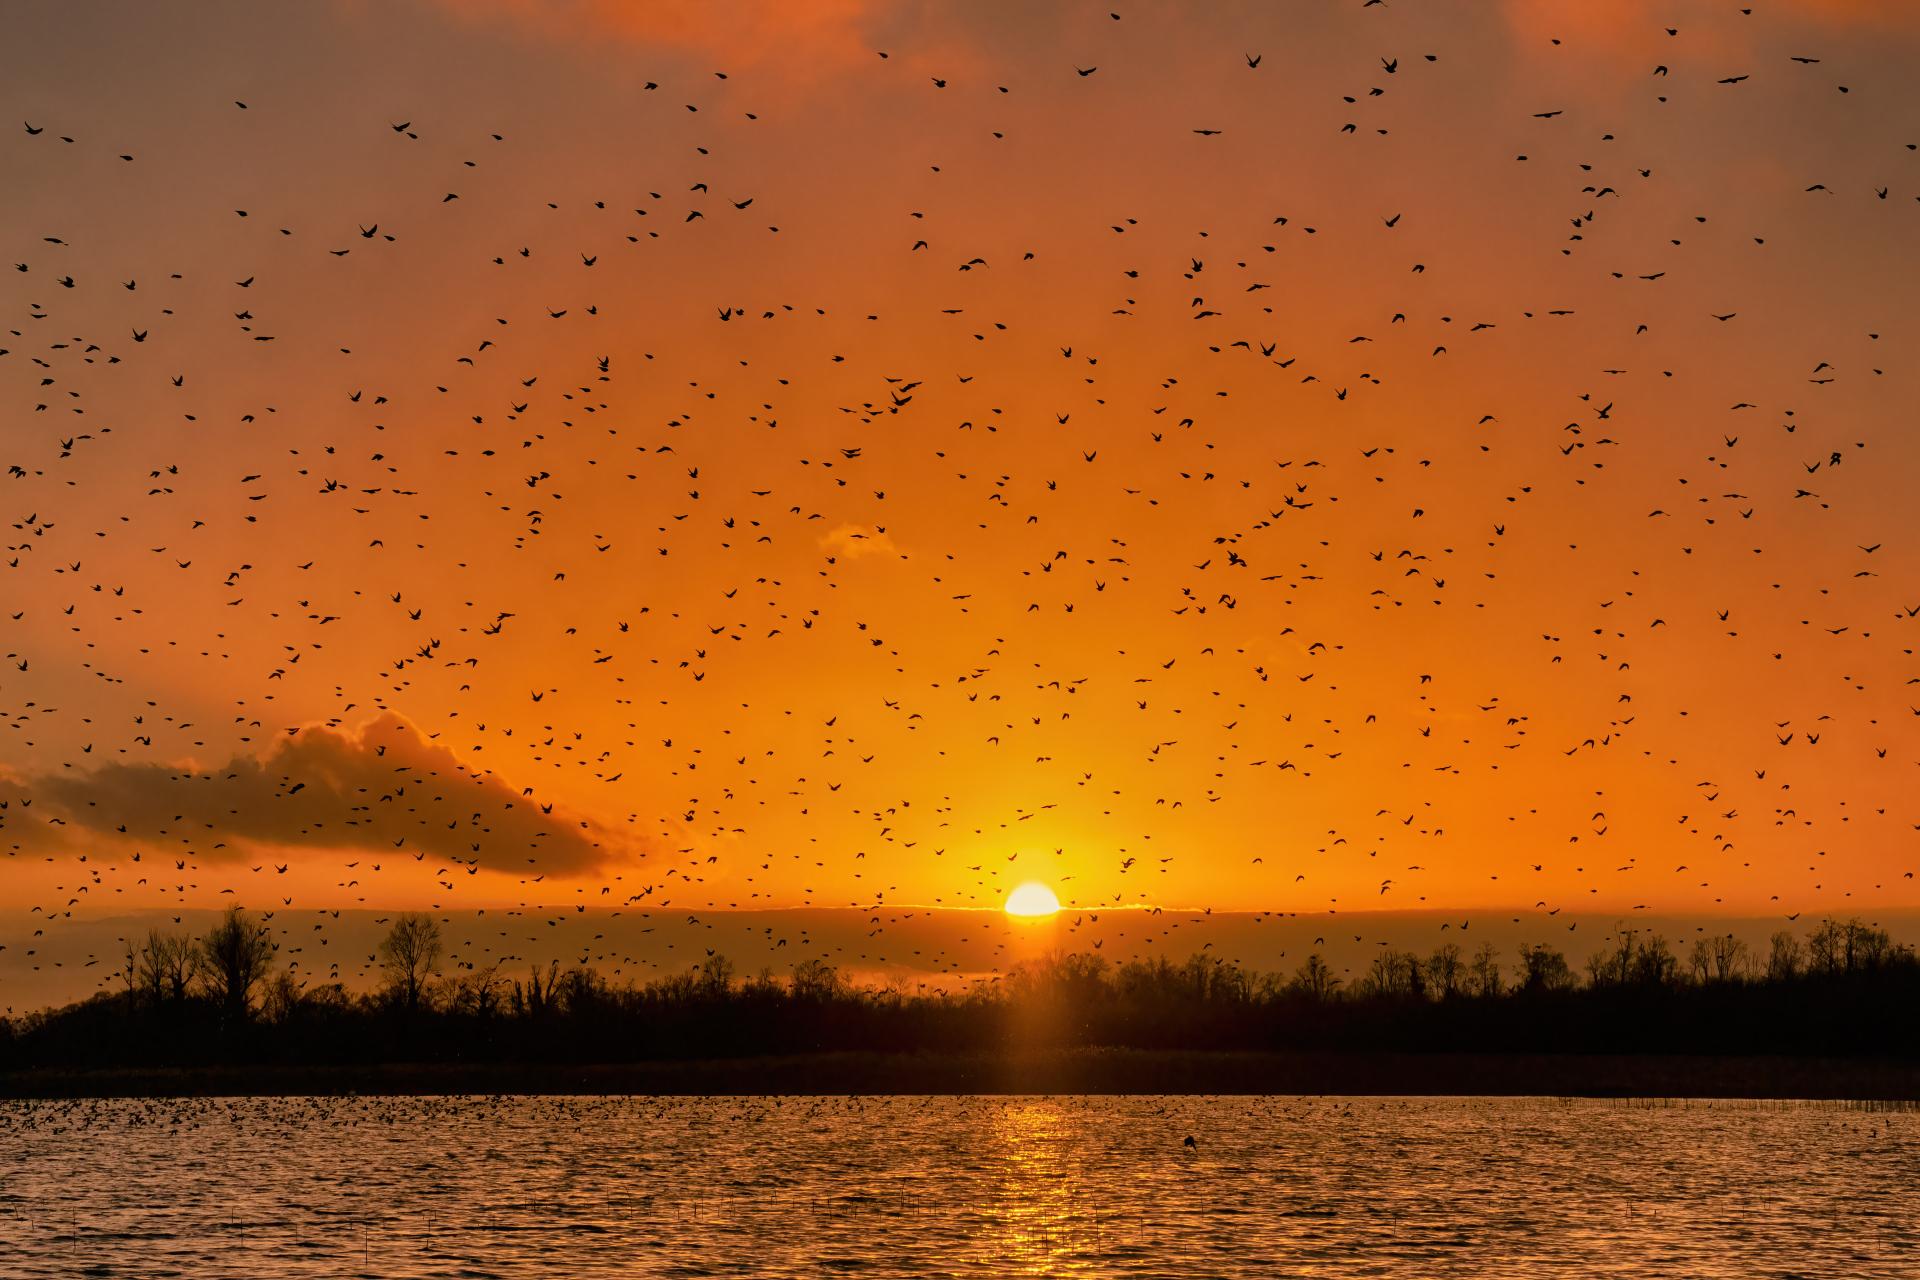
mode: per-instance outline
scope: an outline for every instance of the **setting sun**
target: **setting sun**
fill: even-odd
[[[1019,886],[1009,895],[1004,908],[1008,915],[1019,917],[1038,917],[1056,915],[1060,909],[1060,904],[1054,892],[1046,886],[1035,882],[1029,882]]]

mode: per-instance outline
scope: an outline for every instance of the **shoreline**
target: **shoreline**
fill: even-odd
[[[516,1063],[392,1063],[342,1066],[230,1065],[184,1068],[34,1069],[0,1073],[0,1099],[346,1095],[437,1096],[517,1094],[613,1096],[1026,1095],[1220,1095],[1663,1098],[1920,1102],[1920,1061],[1877,1058],[1445,1053],[1225,1052],[1082,1049],[1018,1053],[830,1053],[775,1057],[590,1064]]]

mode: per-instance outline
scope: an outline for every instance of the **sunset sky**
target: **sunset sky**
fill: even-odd
[[[1914,343],[1920,335],[1920,8],[1891,0],[1507,0],[1503,3],[1102,4],[521,0],[87,6],[24,0],[0,43],[0,519],[0,977],[51,962],[66,935],[238,901],[303,932],[337,909],[705,914],[723,909],[992,907],[1037,880],[1073,910],[1369,911],[1875,917],[1920,907],[1920,561]]]

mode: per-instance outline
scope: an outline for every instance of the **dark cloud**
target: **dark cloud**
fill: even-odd
[[[60,844],[76,845],[88,835],[189,851],[207,860],[239,860],[264,847],[419,851],[438,858],[478,859],[482,869],[521,870],[531,865],[561,875],[584,873],[637,853],[628,840],[528,796],[496,776],[471,770],[401,717],[387,713],[351,731],[306,727],[261,757],[237,756],[222,767],[208,770],[152,764],[110,764],[91,771],[46,775],[18,774],[3,782],[11,815],[8,837],[32,848],[47,836],[43,824],[67,827]]]

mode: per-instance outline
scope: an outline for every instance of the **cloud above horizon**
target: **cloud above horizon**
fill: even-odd
[[[1738,26],[1694,26],[1692,20],[1710,17],[1704,5],[1658,3],[1654,0],[1609,0],[1608,4],[1587,0],[1505,0],[1505,21],[1519,34],[1531,40],[1560,40],[1579,44],[1590,52],[1659,52],[1664,60],[1703,58],[1736,50],[1740,35]],[[1893,0],[1787,0],[1783,10],[1809,25],[1835,27],[1910,28],[1920,24],[1920,6]]]
[[[618,0],[435,0],[439,5],[466,20],[507,22],[549,38],[612,37],[634,44],[722,55],[733,65],[757,64],[776,58],[792,63],[810,63],[813,71],[822,70],[820,62],[840,63],[867,52],[866,28],[882,8],[871,0],[811,0],[799,4],[770,0],[662,0],[641,5]]]
[[[266,850],[369,849],[459,860],[480,869],[521,870],[530,866],[560,876],[581,875],[636,853],[627,840],[520,791],[492,773],[472,770],[404,718],[389,711],[351,730],[309,725],[260,755],[237,755],[218,769],[187,764],[110,764],[82,772],[0,775],[0,800],[23,820],[38,804],[48,824],[67,827],[63,844],[83,843],[87,837],[161,846],[213,862],[237,862]]]

